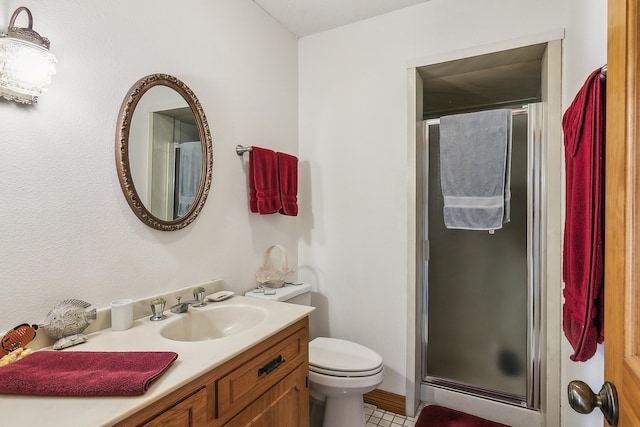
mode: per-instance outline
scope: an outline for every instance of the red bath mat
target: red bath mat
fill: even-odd
[[[506,425],[475,416],[437,405],[428,405],[422,410],[414,427],[503,427],[510,427]]]

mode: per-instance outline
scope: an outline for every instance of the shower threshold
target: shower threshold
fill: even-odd
[[[521,395],[517,395],[496,390],[488,389],[465,383],[446,379],[429,376],[422,381],[424,385],[469,395],[477,397],[520,407],[527,408],[527,401],[526,396]]]
[[[488,393],[484,390],[478,391],[476,387],[466,387],[462,391],[460,384],[445,380],[438,381],[449,385],[437,384],[432,382],[437,379],[430,378],[428,383],[426,379],[421,382],[420,393],[421,401],[432,404],[436,404],[502,423],[510,426],[529,427],[538,427],[543,425],[542,414],[539,410],[528,407],[523,402],[509,401],[502,396],[498,396],[494,393]]]

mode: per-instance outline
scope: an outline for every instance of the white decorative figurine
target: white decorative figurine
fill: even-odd
[[[68,299],[56,304],[53,309],[49,312],[44,321],[38,325],[47,335],[58,340],[53,346],[53,350],[58,350],[85,342],[87,341],[87,337],[81,333],[89,324],[95,320],[97,316],[95,308],[89,311],[85,310],[92,304],[76,299]]]

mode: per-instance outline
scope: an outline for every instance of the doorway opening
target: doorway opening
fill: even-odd
[[[411,410],[411,403],[421,400],[495,419],[497,411],[506,425],[516,421],[534,426],[559,417],[559,362],[548,358],[547,347],[559,349],[560,333],[547,325],[559,325],[559,317],[554,308],[559,304],[560,296],[546,291],[549,280],[561,282],[560,258],[561,242],[559,236],[561,209],[561,157],[560,40],[555,40],[443,61],[435,61],[409,71],[415,109],[415,159],[416,163],[415,272],[415,308],[415,362],[408,361],[409,370],[415,369],[416,385],[408,384],[407,411]],[[442,219],[442,196],[437,178],[438,120],[441,116],[509,107],[514,111],[514,156],[512,166],[512,197],[520,199],[516,221],[506,225],[514,234],[501,243],[486,233],[468,231],[445,235]],[[497,265],[502,261],[507,268],[487,270],[487,260],[459,257],[471,247]],[[511,271],[504,278],[500,270]],[[503,250],[510,245],[517,250]],[[482,313],[496,315],[491,319]]]

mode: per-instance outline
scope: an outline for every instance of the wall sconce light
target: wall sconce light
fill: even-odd
[[[49,51],[50,41],[32,30],[33,20],[31,12],[25,7],[19,7],[13,14],[10,20],[7,33],[0,33],[0,96],[6,99],[28,104],[36,103],[42,92],[46,90],[55,71],[56,57]],[[28,28],[15,28],[15,21],[18,15],[24,11],[28,14]]]

